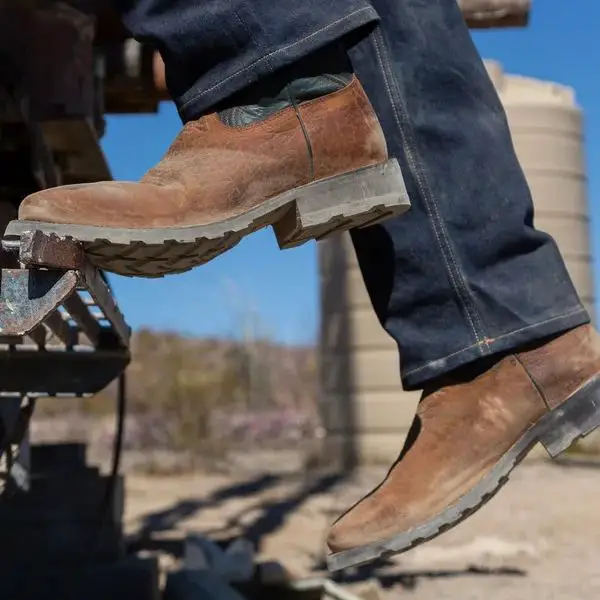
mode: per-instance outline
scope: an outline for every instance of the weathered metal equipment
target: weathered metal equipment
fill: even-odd
[[[104,130],[104,115],[108,112],[155,112],[164,93],[154,85],[155,51],[132,41],[107,2],[60,2],[29,0],[0,0],[0,230],[15,216],[19,202],[26,194],[55,185],[111,179],[110,172],[99,143]],[[129,361],[129,331],[104,275],[90,266],[76,244],[49,239],[33,233],[6,242],[0,253],[0,477],[0,494],[9,489],[27,489],[27,426],[38,396],[87,396],[102,389],[122,373]]]

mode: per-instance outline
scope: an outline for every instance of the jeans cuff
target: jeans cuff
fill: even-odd
[[[380,20],[377,12],[370,6],[365,6],[345,16],[334,20],[300,39],[290,42],[271,51],[256,59],[246,66],[226,76],[218,83],[203,90],[201,79],[183,95],[175,100],[181,119],[185,122],[196,118],[221,101],[260,79],[269,75],[274,71],[292,63],[362,27]]]
[[[402,373],[402,381],[404,390],[415,390],[422,389],[427,382],[446,374],[457,368],[472,362],[483,357],[499,353],[509,352],[527,344],[551,335],[555,335],[589,323],[590,319],[589,314],[583,306],[578,306],[569,311],[533,324],[518,328],[512,331],[494,338],[490,338],[476,344],[466,347],[451,354]]]

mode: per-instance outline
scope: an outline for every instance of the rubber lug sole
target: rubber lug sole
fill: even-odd
[[[4,239],[11,240],[25,232],[40,231],[83,243],[90,261],[101,269],[127,276],[155,277],[184,272],[209,261],[238,244],[246,235],[270,225],[274,229],[280,248],[285,249],[294,247],[313,239],[321,239],[331,234],[357,227],[365,227],[404,213],[410,205],[398,161],[393,160],[345,174],[317,181],[288,191],[266,201],[244,214],[219,222],[197,226],[174,228],[130,229],[47,223],[16,220],[8,225]]]
[[[485,477],[455,504],[433,519],[421,526],[382,541],[332,554],[327,557],[328,569],[333,572],[369,563],[375,560],[404,552],[430,539],[457,525],[488,502],[508,480],[510,473],[539,441],[551,457],[555,458],[579,439],[587,435],[600,426],[600,376],[593,379],[581,388],[559,407],[549,412],[524,434],[518,442],[511,448]]]

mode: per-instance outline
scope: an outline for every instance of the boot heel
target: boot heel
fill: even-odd
[[[311,239],[321,239],[332,233],[357,227],[364,227],[403,213],[409,208],[410,204],[399,165],[396,159],[392,159],[378,165],[311,183],[294,191],[294,198],[285,214],[272,225],[281,249],[297,246]]]
[[[562,405],[546,415],[539,425],[543,432],[538,435],[538,439],[553,459],[570,447],[573,442],[587,435],[600,426],[600,376],[596,378],[579,390],[568,400]]]

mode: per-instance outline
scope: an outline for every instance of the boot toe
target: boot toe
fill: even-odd
[[[65,196],[69,193],[64,190],[60,191],[54,188],[34,193],[28,196],[20,203],[18,215],[20,220],[43,222],[54,222],[58,223],[65,222],[69,222],[64,220],[67,216],[68,212],[65,205]]]
[[[386,526],[390,526],[385,512],[389,514],[393,511],[382,511],[380,505],[373,501],[373,496],[368,496],[343,515],[332,525],[327,538],[327,544],[331,552],[335,553],[358,547],[384,539]]]
[[[351,549],[361,545],[360,535],[352,525],[351,523],[346,523],[344,518],[343,518],[331,527],[327,537],[327,546],[332,553],[336,553]]]
[[[19,219],[23,220],[70,225],[93,225],[122,226],[124,214],[131,204],[132,184],[125,182],[99,182],[88,184],[78,184],[46,189],[30,195],[23,200],[19,208]]]

